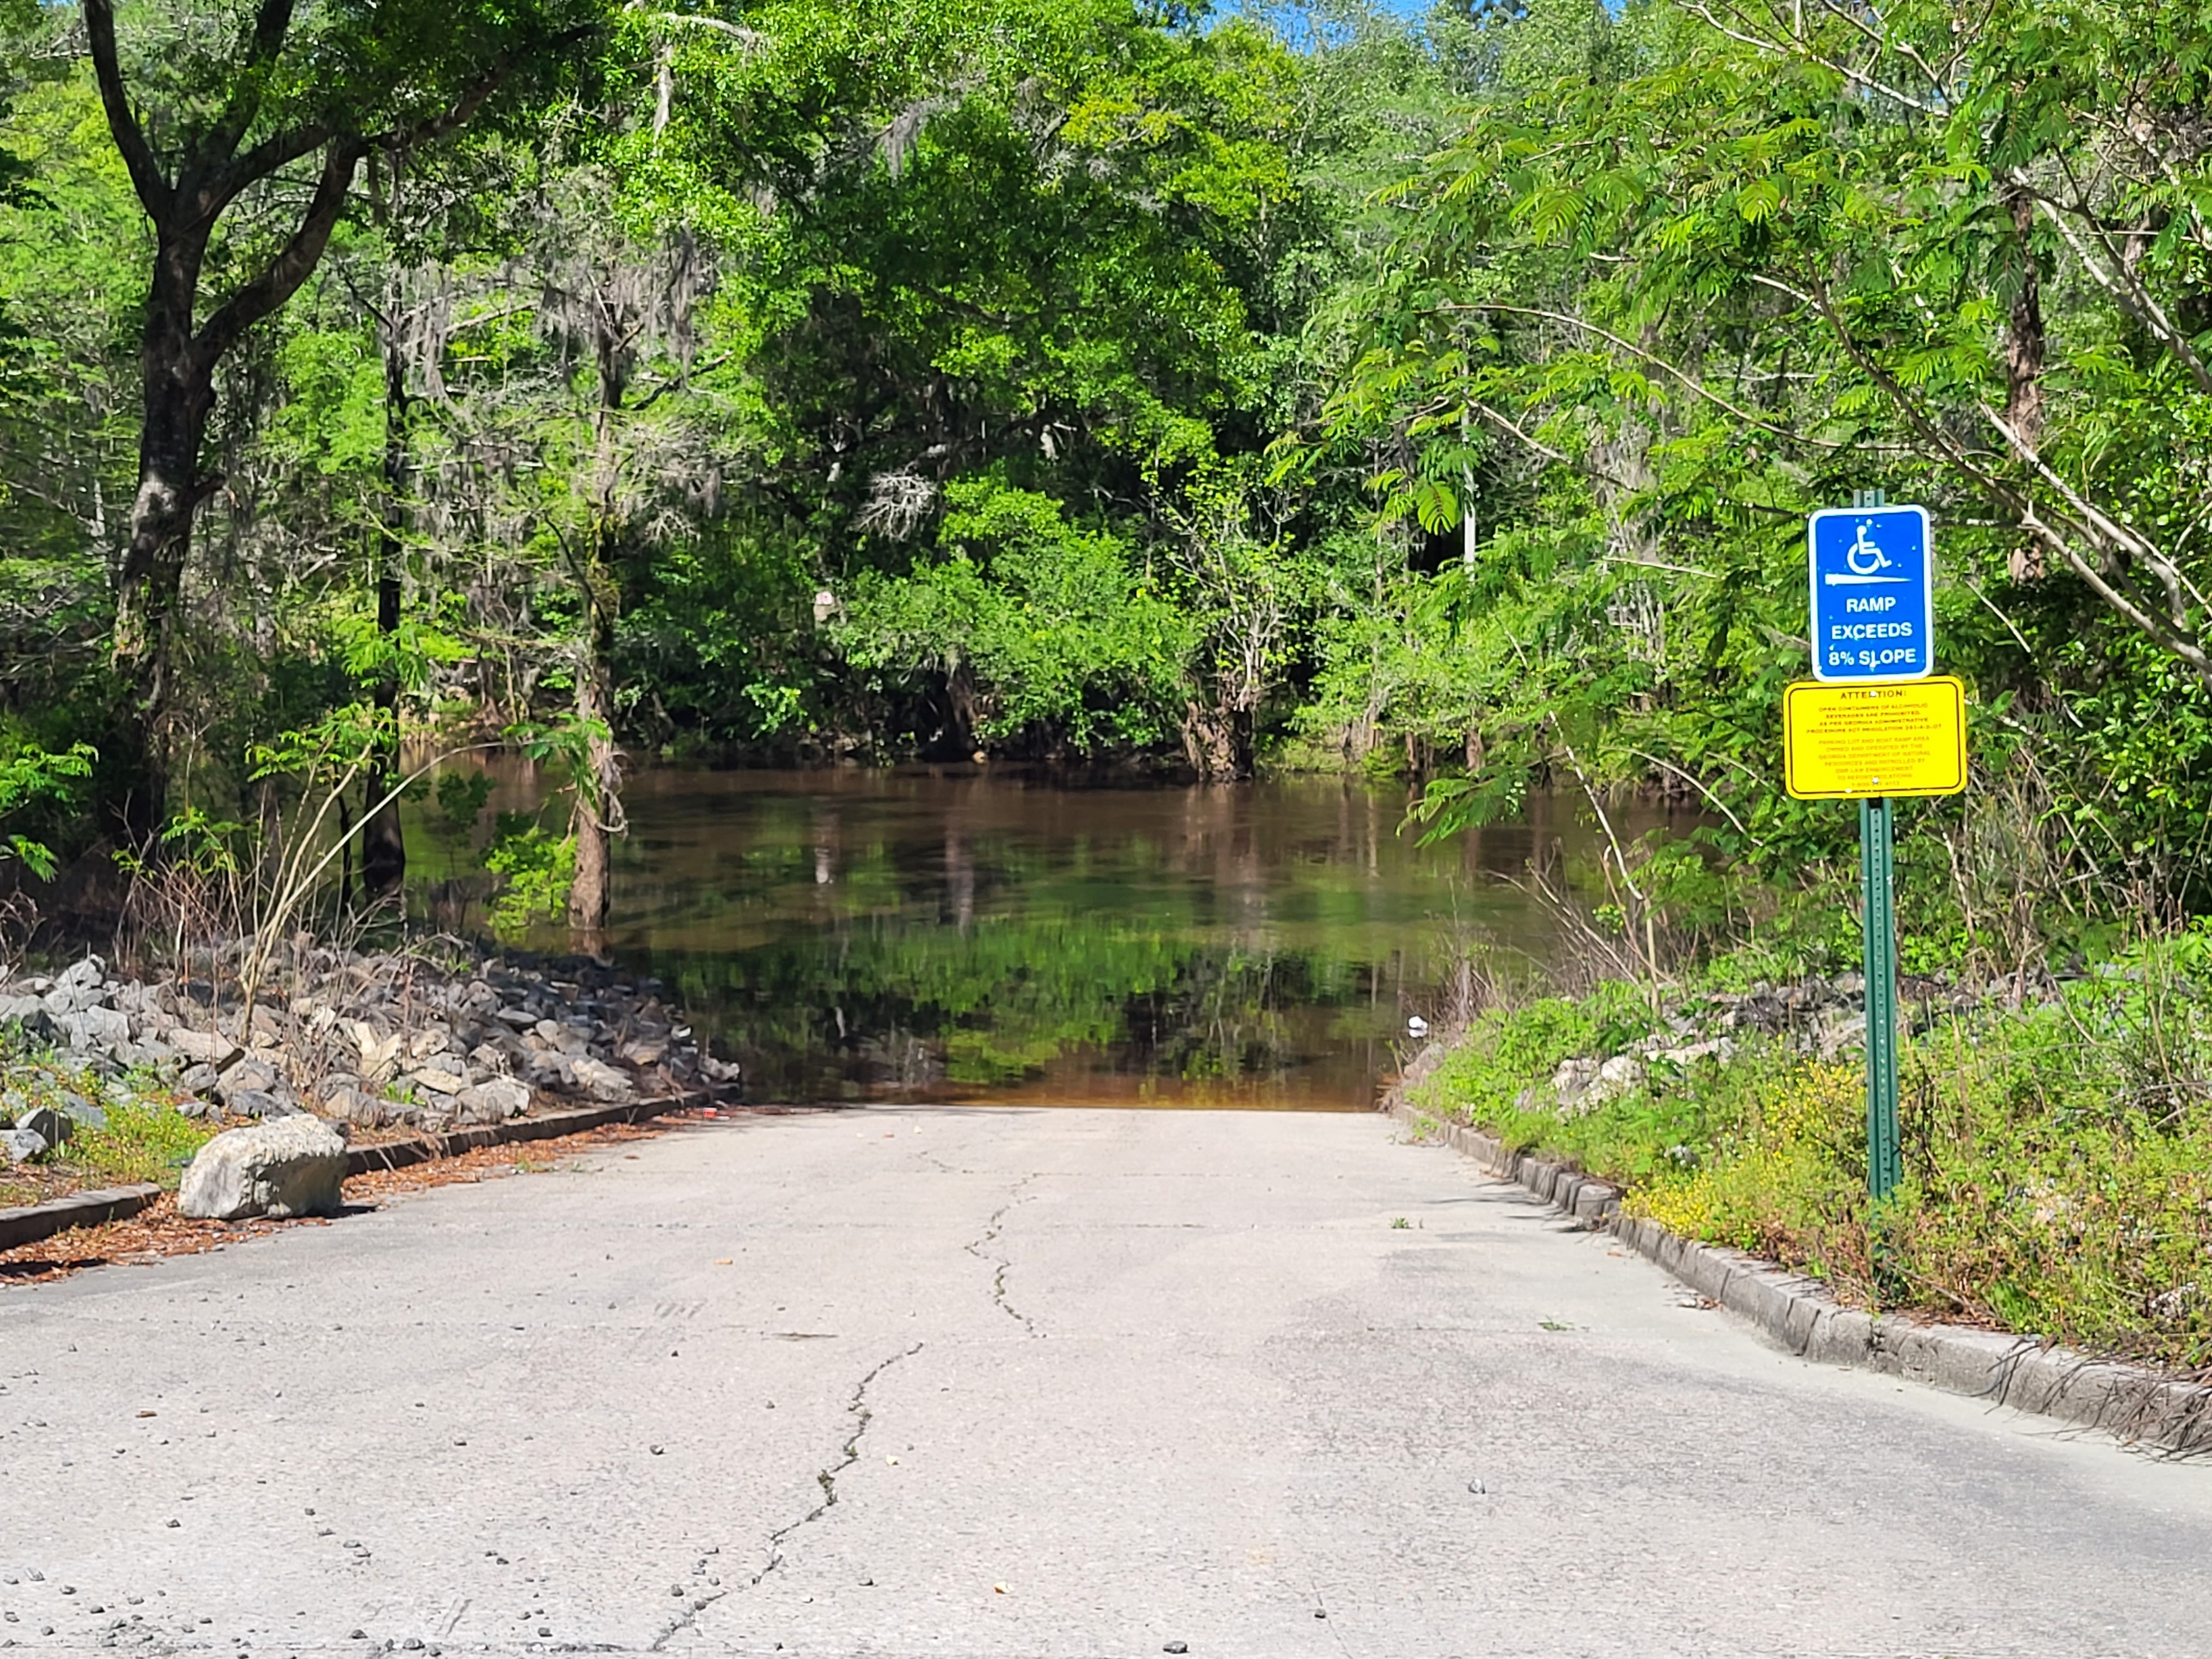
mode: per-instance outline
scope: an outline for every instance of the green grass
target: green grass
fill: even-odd
[[[2185,1369],[2212,1365],[2212,960],[2203,933],[2143,948],[2039,1006],[1925,1014],[1902,1048],[1900,1103],[1905,1184],[1878,1212],[1865,1195],[1863,1073],[1856,1053],[1824,1062],[1775,1037],[1746,1037],[1733,1058],[1652,1067],[1644,1083],[1589,1111],[1562,1110],[1548,1084],[1561,1059],[1620,1053],[1657,1024],[1638,991],[1610,985],[1582,1000],[1547,999],[1483,1016],[1408,1098],[1421,1110],[1482,1124],[1516,1146],[1565,1158],[1624,1188],[1626,1206],[1698,1240],[1753,1249],[1827,1280],[1848,1302],[1973,1320]],[[1694,993],[1675,993],[1668,1011],[1696,1010]]]
[[[154,1182],[173,1190],[191,1158],[216,1131],[216,1127],[180,1115],[166,1101],[126,1106],[110,1103],[104,1107],[109,1126],[104,1130],[80,1127],[62,1149],[59,1163],[82,1172],[89,1184]]]
[[[218,1125],[182,1116],[174,1110],[175,1094],[149,1077],[126,1079],[129,1100],[105,1093],[97,1077],[55,1070],[48,1055],[17,1054],[0,1055],[0,1085],[25,1097],[32,1106],[50,1105],[58,1109],[63,1091],[73,1092],[98,1104],[107,1121],[104,1130],[78,1124],[64,1144],[42,1155],[32,1166],[45,1179],[12,1180],[0,1171],[0,1203],[31,1202],[50,1195],[54,1181],[85,1188],[150,1182],[174,1190],[191,1157],[220,1129]]]

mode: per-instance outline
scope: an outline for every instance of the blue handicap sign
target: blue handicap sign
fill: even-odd
[[[1851,681],[1923,678],[1933,672],[1935,652],[1932,600],[1932,538],[1929,514],[1919,507],[1823,510],[1811,515],[1808,527],[1813,672],[1819,681]]]

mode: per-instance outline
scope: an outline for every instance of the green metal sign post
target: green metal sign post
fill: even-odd
[[[1893,826],[1895,804],[1887,797],[1860,801],[1867,1077],[1868,1178],[1871,1197],[1878,1203],[1894,1192],[1901,1176],[1898,1109],[1897,1000]]]
[[[1898,1097],[1897,1000],[1893,842],[1894,802],[1887,797],[1862,799],[1860,813],[1867,1085],[1868,1181],[1871,1198],[1879,1204],[1894,1191],[1901,1178]],[[1856,491],[1854,507],[1877,511],[1886,505],[1882,490]]]

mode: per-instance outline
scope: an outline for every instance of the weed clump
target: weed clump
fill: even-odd
[[[0,1040],[0,1119],[16,1121],[47,1108],[70,1121],[69,1137],[29,1162],[11,1165],[0,1159],[0,1206],[38,1202],[76,1190],[121,1184],[153,1183],[173,1191],[192,1156],[224,1126],[212,1118],[187,1117],[177,1109],[184,1097],[149,1073],[132,1073],[114,1080],[58,1065],[52,1053]]]

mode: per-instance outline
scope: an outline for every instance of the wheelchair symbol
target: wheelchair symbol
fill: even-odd
[[[1846,553],[1846,560],[1852,573],[1862,577],[1871,577],[1882,569],[1892,568],[1893,562],[1867,538],[1868,525],[1863,522],[1857,526],[1855,542]]]

